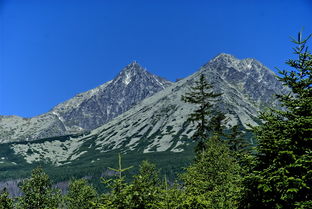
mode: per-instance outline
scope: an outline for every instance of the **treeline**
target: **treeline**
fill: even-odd
[[[204,75],[200,75],[199,79],[191,89],[182,97],[183,101],[194,104],[197,108],[189,117],[189,121],[197,125],[193,140],[197,141],[195,160],[178,177],[176,182],[168,182],[167,177],[159,175],[159,171],[154,164],[147,161],[142,162],[137,173],[130,182],[126,181],[124,172],[133,167],[123,168],[120,154],[118,168],[109,168],[116,174],[114,178],[101,179],[102,183],[109,188],[108,192],[100,194],[84,179],[70,181],[67,195],[61,195],[60,191],[52,187],[49,176],[40,168],[34,169],[31,176],[22,183],[21,188],[23,195],[13,200],[4,189],[0,195],[0,209],[22,208],[27,209],[59,208],[80,209],[104,208],[114,209],[173,208],[198,209],[205,208],[226,209],[245,208],[253,209],[276,208],[305,209],[312,208],[312,56],[307,47],[307,42],[311,35],[304,40],[299,32],[297,39],[292,41],[296,44],[294,51],[298,58],[288,60],[287,64],[293,69],[289,71],[278,71],[281,75],[277,78],[292,91],[287,95],[276,95],[282,106],[282,110],[271,109],[261,113],[260,118],[264,124],[252,128],[258,144],[255,148],[250,147],[243,139],[237,126],[232,127],[232,131],[225,133],[223,126],[227,119],[222,112],[212,111],[214,103],[219,99],[221,94],[212,91],[212,86],[206,80]]]

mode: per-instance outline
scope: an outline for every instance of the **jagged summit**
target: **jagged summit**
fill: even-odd
[[[238,59],[236,57],[230,54],[226,53],[221,53],[219,54],[212,59],[212,61],[214,61],[220,59]]]
[[[253,58],[248,58],[240,59],[231,54],[225,53],[221,53],[216,56],[210,61],[208,62],[226,62],[230,63],[237,62],[245,62],[249,63],[256,62],[262,65],[264,65],[259,62],[259,61]]]
[[[141,67],[141,65],[135,60],[132,61],[132,62],[127,65],[127,67]]]
[[[247,73],[262,74],[269,74],[274,75],[274,73],[261,63],[257,60],[253,58],[249,58],[239,59],[234,56],[230,54],[225,53],[221,53],[215,57],[205,65],[203,66],[204,68],[209,66],[213,68],[214,69],[218,69],[222,67],[221,71],[223,71],[222,69],[234,70],[242,72],[247,70]]]
[[[134,71],[141,72],[146,71],[137,61],[133,61],[125,67],[121,72],[126,71]]]
[[[113,81],[113,83],[122,83],[126,86],[131,85],[131,86],[135,86],[143,88],[150,88],[148,87],[149,86],[145,87],[143,86],[150,82],[151,85],[156,86],[154,87],[159,86],[163,89],[167,86],[171,84],[171,82],[164,79],[149,72],[138,63],[135,61],[133,61],[121,70],[118,75]]]
[[[140,64],[135,61],[133,61],[121,70],[118,75],[114,80],[113,82],[115,83],[121,80],[126,85],[127,85],[134,80],[136,79],[134,78],[139,76],[137,75],[142,75],[138,77],[141,77],[147,74],[148,73]]]
[[[207,63],[205,66],[210,64],[210,65],[214,63],[215,64],[227,66],[233,64],[237,64],[241,61],[234,56],[230,54],[224,53],[220,53]]]

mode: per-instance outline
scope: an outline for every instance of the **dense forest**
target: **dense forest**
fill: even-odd
[[[297,38],[292,40],[297,45],[294,49],[295,59],[290,59],[286,62],[292,70],[280,70],[278,79],[292,91],[286,95],[276,95],[282,107],[278,110],[272,108],[260,114],[262,125],[251,127],[257,142],[257,147],[250,146],[243,137],[238,127],[234,125],[229,131],[225,131],[224,123],[228,118],[221,112],[213,111],[214,105],[220,95],[212,91],[212,85],[208,83],[203,75],[195,84],[181,99],[185,102],[193,104],[198,108],[189,117],[190,122],[196,124],[196,131],[191,140],[196,140],[195,157],[191,165],[184,170],[178,177],[175,182],[169,181],[166,176],[161,176],[158,168],[153,164],[147,161],[141,163],[137,174],[133,176],[131,181],[126,180],[126,171],[135,168],[131,167],[123,168],[122,155],[118,155],[118,168],[109,168],[115,175],[111,178],[103,178],[99,179],[107,188],[107,192],[100,195],[87,179],[77,179],[70,182],[68,192],[64,194],[53,186],[50,178],[40,166],[33,170],[31,176],[23,181],[20,187],[23,194],[13,200],[5,189],[0,193],[0,209],[18,208],[29,209],[58,208],[80,209],[101,208],[192,208],[196,209],[205,208],[223,208],[227,209],[242,208],[295,208],[299,209],[312,208],[312,55],[308,48],[307,43],[311,35],[305,39],[300,32]]]

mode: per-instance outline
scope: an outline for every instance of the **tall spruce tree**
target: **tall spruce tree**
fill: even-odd
[[[207,139],[209,135],[207,134],[211,131],[211,127],[209,124],[208,116],[212,114],[212,110],[213,104],[211,103],[217,99],[221,94],[215,93],[212,91],[212,85],[208,83],[204,75],[201,73],[199,80],[195,81],[195,85],[191,88],[189,92],[182,96],[182,101],[193,104],[198,105],[198,108],[194,112],[190,114],[188,120],[193,123],[196,123],[196,130],[192,138],[198,142],[196,149],[197,153],[205,149],[205,139]]]
[[[293,92],[283,95],[278,95],[278,98],[285,110],[273,110],[261,114],[261,119],[265,122],[260,127],[253,128],[259,143],[252,173],[245,178],[245,182],[246,188],[245,195],[241,203],[241,208],[312,208],[312,56],[308,49],[307,42],[310,36],[303,40],[300,32],[297,39],[292,41],[298,46],[293,50],[298,59],[291,59],[286,62],[293,69],[290,71],[280,71],[281,76],[278,78]]]
[[[188,120],[197,124],[195,133],[193,139],[199,142],[196,148],[197,154],[195,162],[186,169],[186,172],[181,175],[181,180],[184,182],[183,187],[185,194],[184,199],[179,204],[179,208],[237,208],[237,199],[241,190],[241,169],[239,164],[232,154],[229,148],[222,137],[225,137],[223,124],[226,118],[223,113],[218,111],[212,112],[213,103],[221,94],[214,93],[211,86],[206,80],[203,74],[200,78],[186,95],[182,97],[183,101],[197,105],[198,107],[194,112],[190,114]]]

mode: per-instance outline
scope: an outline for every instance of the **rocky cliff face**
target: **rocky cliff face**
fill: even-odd
[[[47,113],[31,118],[24,118],[16,116],[0,116],[0,143],[19,141],[29,141],[37,139],[81,132],[94,129],[109,121],[132,107],[142,100],[171,85],[171,82],[150,73],[144,69],[137,63],[134,62],[124,68],[115,79],[104,84],[94,89],[77,95],[71,99],[60,104]]]
[[[251,100],[260,105],[270,104],[277,105],[275,97],[271,97],[277,93],[284,93],[288,90],[282,86],[280,82],[276,79],[276,75],[257,60],[249,58],[241,60],[237,59],[233,56],[228,54],[221,54],[203,66],[203,70],[208,72],[212,71],[216,73],[225,81],[229,84],[234,86],[243,94],[249,97]]]
[[[92,130],[104,124],[132,107],[142,100],[171,85],[171,82],[168,81],[152,74],[143,69],[138,63],[134,62],[124,68],[115,79],[103,85],[84,94],[77,95],[75,98],[59,105],[52,109],[51,113],[57,115],[67,128],[71,128],[78,127],[85,130]]]

